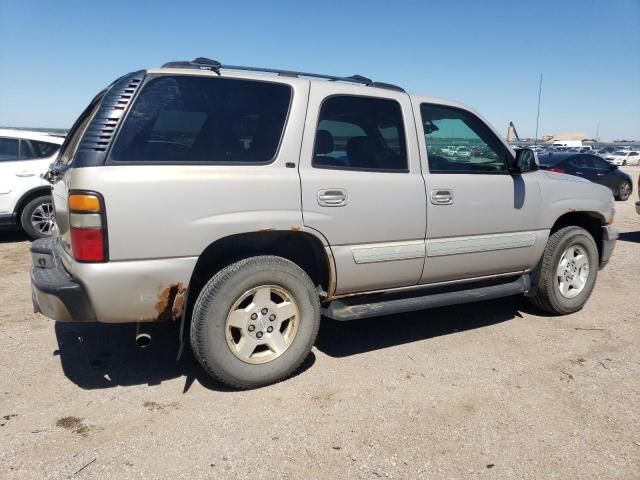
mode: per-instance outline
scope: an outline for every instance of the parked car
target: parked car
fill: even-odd
[[[458,147],[452,146],[444,146],[446,147],[442,147],[441,152],[446,155],[453,156],[455,156],[457,152]]]
[[[56,157],[64,138],[37,132],[6,129],[0,129],[0,227],[21,227],[28,236],[33,239],[49,236],[54,222],[54,212],[51,197],[51,185],[41,177],[47,170],[49,165]]]
[[[640,201],[636,201],[635,205],[636,211],[639,215],[640,213]],[[640,198],[640,175],[638,178],[638,192]]]
[[[599,149],[595,152],[598,155],[603,157],[617,150],[619,150],[619,148],[611,146],[607,146]]]
[[[322,316],[345,321],[524,293],[538,307],[559,316],[581,310],[594,287],[598,270],[608,262],[616,242],[613,199],[609,189],[572,176],[538,170],[534,152],[525,148],[514,153],[483,117],[459,103],[405,93],[401,88],[360,77],[342,77],[225,65],[203,58],[125,74],[95,97],[74,125],[59,158],[46,175],[53,185],[56,219],[54,237],[32,243],[32,291],[35,309],[58,321],[137,322],[141,336],[147,322],[180,321],[196,357],[209,374],[235,388],[251,388],[282,380],[302,363],[314,344]],[[462,132],[459,140],[483,146],[493,154],[465,161],[427,152],[427,144],[440,144],[455,132]]]
[[[606,160],[614,164],[619,166],[634,165],[638,165],[640,162],[640,152],[634,151],[619,150],[612,153],[606,156]]]
[[[559,152],[539,155],[540,168],[551,171],[560,173],[564,173],[577,176],[608,187],[613,193],[616,200],[622,201],[626,201],[632,193],[633,180],[629,175],[619,169],[617,165],[613,165],[601,158],[592,154]]]
[[[463,146],[459,146],[455,154],[459,157],[469,157],[471,156],[471,152],[469,148],[470,147]]]

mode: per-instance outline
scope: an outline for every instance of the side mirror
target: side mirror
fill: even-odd
[[[521,174],[537,170],[538,168],[538,161],[535,152],[532,150],[527,148],[523,148],[516,151],[516,157],[510,162],[509,169],[510,174]]]

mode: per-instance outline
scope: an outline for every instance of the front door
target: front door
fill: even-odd
[[[420,148],[424,150],[427,163],[424,168],[427,194],[427,213],[426,258],[421,283],[435,283],[523,271],[533,266],[545,245],[548,234],[540,225],[541,196],[539,187],[540,171],[513,176],[508,173],[507,160],[512,154],[491,128],[475,114],[461,107],[415,101],[416,122],[422,127]]]
[[[349,293],[417,284],[422,271],[425,253],[424,239],[426,228],[425,188],[420,169],[419,155],[411,104],[407,94],[391,90],[371,89],[376,95],[368,96],[370,88],[345,84],[313,82],[311,88],[300,165],[304,225],[321,233],[329,243],[335,260],[337,279],[336,293]]]

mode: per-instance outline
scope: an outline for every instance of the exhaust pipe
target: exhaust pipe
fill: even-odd
[[[143,324],[137,322],[136,329],[136,334],[135,338],[136,344],[139,348],[145,348],[151,345],[152,342],[151,335],[144,330]]]

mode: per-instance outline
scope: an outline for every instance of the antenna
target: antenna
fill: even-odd
[[[542,73],[540,74],[539,89],[538,103],[537,110],[536,125],[535,138],[534,145],[537,145],[538,137],[538,132],[539,120],[540,112],[541,94],[543,75]]]

